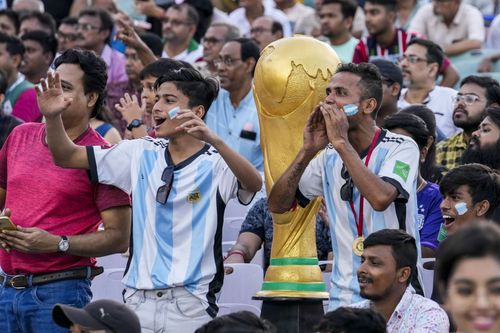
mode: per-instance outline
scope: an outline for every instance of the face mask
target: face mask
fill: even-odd
[[[357,105],[353,104],[347,104],[342,107],[342,108],[347,117],[351,117],[357,114],[359,110]]]

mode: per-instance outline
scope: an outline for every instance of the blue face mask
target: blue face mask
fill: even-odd
[[[342,107],[342,108],[347,117],[351,117],[357,114],[359,110],[358,111],[358,106],[354,104],[347,104]]]

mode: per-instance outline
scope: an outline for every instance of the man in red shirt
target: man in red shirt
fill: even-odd
[[[357,63],[368,62],[375,58],[384,58],[392,61],[396,63],[398,58],[402,56],[406,50],[408,44],[411,39],[418,36],[414,33],[410,33],[395,27],[395,20],[397,16],[397,4],[396,0],[367,0],[364,5],[366,26],[369,33],[367,37],[361,39],[355,49],[352,62]],[[452,87],[458,82],[459,78],[458,73],[451,64],[448,58],[445,58],[441,70],[442,77],[441,86]]]
[[[0,332],[65,332],[51,321],[51,310],[54,304],[59,303],[82,307],[90,301],[92,294],[90,290],[90,278],[102,272],[95,264],[95,257],[127,250],[130,236],[130,199],[125,193],[114,187],[91,183],[84,170],[60,168],[54,164],[45,140],[46,128],[44,124],[28,123],[15,128],[0,151],[0,209],[6,208],[4,214],[9,215],[17,230],[0,232],[0,312],[3,316],[0,322]],[[89,125],[89,120],[102,106],[107,77],[105,63],[91,52],[69,49],[57,59],[55,64],[60,74],[64,92],[71,100],[71,104],[62,116],[67,136],[79,145],[104,145],[108,144]],[[98,225],[104,223],[104,231],[98,231]]]

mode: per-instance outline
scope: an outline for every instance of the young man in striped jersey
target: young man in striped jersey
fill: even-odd
[[[314,109],[304,130],[304,143],[295,160],[274,185],[269,196],[269,207],[272,212],[283,213],[298,204],[304,207],[315,197],[323,196],[327,206],[334,257],[332,271],[329,310],[362,300],[356,275],[356,271],[360,265],[364,238],[373,232],[382,229],[404,229],[420,243],[417,225],[416,185],[418,172],[419,152],[416,143],[408,137],[395,134],[377,127],[375,121],[382,99],[382,80],[376,67],[372,64],[349,64],[340,65],[327,87],[325,100]]]
[[[243,203],[249,203],[261,186],[261,176],[249,162],[232,150],[204,124],[203,119],[218,91],[215,79],[204,78],[195,69],[183,68],[168,73],[157,80],[155,86],[157,101],[152,110],[157,139],[146,137],[142,139],[123,141],[114,147],[80,147],[73,144],[64,133],[60,116],[61,112],[75,101],[67,98],[64,91],[66,83],[60,80],[58,72],[48,76],[48,82],[38,90],[38,101],[47,120],[47,142],[57,164],[64,167],[89,169],[92,178],[102,183],[115,185],[133,196],[133,226],[130,264],[122,282],[126,285],[125,301],[139,316],[143,330],[150,332],[191,332],[217,315],[216,295],[221,288],[223,277],[223,264],[221,238],[224,207],[231,198],[237,197]]]

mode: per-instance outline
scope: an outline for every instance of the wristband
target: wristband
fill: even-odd
[[[230,256],[234,254],[238,254],[242,256],[245,261],[245,255],[243,251],[237,250],[230,250],[227,254],[225,258],[223,259],[225,260],[230,257]]]

